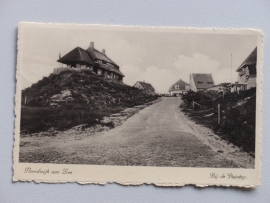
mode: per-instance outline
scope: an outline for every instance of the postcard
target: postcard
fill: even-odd
[[[153,184],[159,186],[182,186],[186,185],[255,187],[260,185],[261,179],[262,92],[263,33],[259,30],[251,29],[186,28],[168,27],[154,27],[41,23],[21,22],[18,27],[17,80],[15,102],[15,134],[13,156],[13,181],[29,181],[55,183],[62,182],[75,182],[83,184],[96,184],[117,183],[125,185]]]

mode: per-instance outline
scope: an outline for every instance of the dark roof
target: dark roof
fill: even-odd
[[[124,77],[126,76],[119,70],[115,68],[111,68],[110,66],[112,72],[118,73],[120,75]],[[113,70],[112,71],[112,69],[113,69]]]
[[[254,73],[254,67],[255,67],[256,70],[257,56],[257,46],[244,61],[237,69],[236,71],[238,71],[244,66],[254,66],[253,68],[253,70],[248,70]],[[255,73],[256,75],[256,71],[255,69]]]
[[[86,63],[90,65],[92,65],[94,64],[93,61],[89,55],[85,50],[80,47],[77,47],[71,51],[56,61],[58,62],[66,64],[74,63],[78,62],[82,62]]]
[[[220,83],[219,86],[227,86],[231,84],[232,83]]]
[[[144,90],[155,91],[155,90],[150,83],[142,82],[138,81],[138,83],[140,83]]]
[[[87,51],[91,56],[93,59],[99,59],[107,62],[113,64],[113,65],[118,66],[115,62],[114,62],[105,54],[99,51],[92,47],[89,47],[87,50]]]
[[[176,90],[185,90],[185,86],[189,85],[189,84],[180,79],[180,80],[175,83],[170,87],[169,91]],[[175,85],[179,85],[179,89],[175,89]]]
[[[210,74],[193,73],[192,72],[191,77],[193,77],[194,82],[197,89],[205,89],[215,85],[213,80],[211,72]]]
[[[80,47],[77,47],[56,61],[58,62],[66,64],[75,63],[77,62],[86,63],[90,65],[97,66],[106,70],[110,72],[113,72],[118,74],[124,77],[124,74],[119,70],[119,66],[115,63],[109,58],[104,53],[100,52],[94,48],[90,47],[86,50],[85,50]],[[104,64],[96,63],[95,64],[93,59],[98,59],[107,62],[107,63],[112,64],[112,66]]]
[[[95,63],[95,66],[99,66],[99,67],[104,69],[110,72],[114,72],[124,77],[124,75],[121,71],[116,68],[112,66],[107,65],[105,64]]]

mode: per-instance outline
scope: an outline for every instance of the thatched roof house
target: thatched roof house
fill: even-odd
[[[179,96],[179,95],[184,93],[188,91],[189,91],[190,87],[189,88],[189,84],[184,81],[180,79],[181,80],[179,80],[170,87],[169,91],[171,96]]]
[[[119,70],[119,66],[108,57],[105,52],[105,49],[102,50],[102,52],[99,51],[94,48],[94,42],[90,42],[90,45],[86,50],[80,47],[77,47],[56,61],[66,65],[71,68],[91,69],[99,75],[103,75],[105,77],[110,78],[114,80],[121,81],[123,80],[124,74]]]
[[[190,74],[190,88],[191,90],[196,92],[202,90],[204,90],[210,87],[215,85],[212,76],[211,72],[210,74],[195,73],[191,73],[193,74]]]

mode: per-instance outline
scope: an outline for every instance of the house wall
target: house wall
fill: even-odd
[[[241,68],[238,72],[238,83],[241,84],[246,84],[248,80],[246,72],[245,73],[246,68]]]
[[[190,90],[195,91],[193,92],[197,92],[197,89],[194,82],[192,75],[190,75],[190,83],[189,87],[190,85]]]
[[[81,68],[81,64],[78,64],[77,62],[76,67],[77,68]]]
[[[247,84],[247,89],[249,89],[253,87],[256,87],[256,76],[253,75],[249,75],[249,71],[248,67],[245,67],[241,68],[238,72],[238,83],[241,84]]]
[[[140,84],[139,82],[136,82],[134,86],[135,87],[142,90],[143,88]]]
[[[97,74],[100,75],[102,75],[102,70],[98,68],[97,70]]]
[[[109,75],[109,78],[113,79],[113,75],[115,75],[111,72]]]
[[[138,82],[136,82],[134,86],[135,87],[139,89],[144,91],[146,93],[151,95],[155,95],[156,94],[155,91],[152,91],[146,90],[142,87],[144,86],[140,86],[142,85]]]
[[[182,94],[187,91],[183,90],[171,90],[170,92],[170,96],[174,96],[175,94],[180,95],[178,94]]]
[[[104,71],[104,75],[107,79],[108,73],[107,71]]]
[[[85,65],[81,65],[82,70],[83,69],[86,69],[88,67]]]
[[[118,80],[118,75],[116,74],[114,74],[114,80]]]
[[[62,72],[63,71],[67,71],[67,70],[71,71],[75,71],[79,72],[83,70],[80,68],[72,68],[69,66],[66,67],[62,67],[54,68],[53,74],[58,74]]]
[[[256,87],[256,76],[249,76],[249,77],[247,85],[247,89],[249,89],[253,87]]]

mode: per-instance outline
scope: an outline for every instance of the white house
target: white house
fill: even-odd
[[[189,84],[180,79],[180,80],[175,83],[171,86],[169,90],[170,94],[170,96],[180,96],[178,95],[183,94],[190,90]]]
[[[253,87],[256,87],[256,74],[257,56],[257,46],[251,53],[237,69],[236,71],[238,72],[238,80],[237,84],[243,88],[240,90],[244,90],[249,89]],[[236,84],[235,86],[237,86]]]

